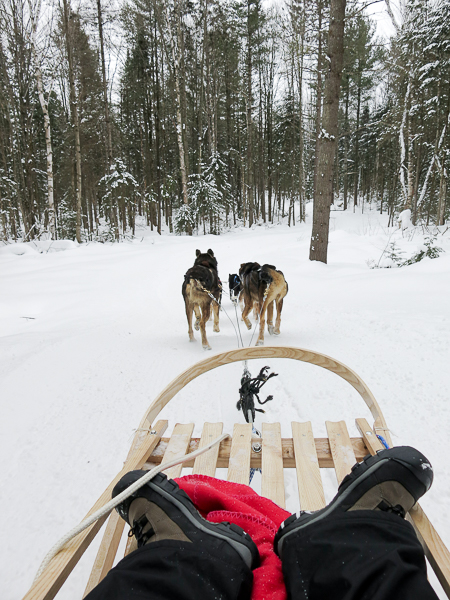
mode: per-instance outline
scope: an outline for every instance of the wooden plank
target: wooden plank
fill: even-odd
[[[270,499],[281,507],[285,508],[285,495],[283,466],[281,436],[281,428],[279,423],[262,423],[262,474],[261,495]]]
[[[331,452],[328,438],[315,438],[316,451],[320,468],[334,468],[333,458]],[[281,438],[282,448],[283,468],[296,468],[295,459],[294,446],[292,438]],[[217,468],[228,468],[232,441],[227,439],[220,444],[219,453],[217,461]],[[152,468],[157,464],[161,463],[165,451],[170,438],[162,438],[160,443],[150,458],[148,463],[145,468]],[[367,449],[361,437],[350,438],[357,461],[361,461],[367,453]],[[251,451],[250,460],[250,466],[253,468],[261,468],[261,454]],[[188,450],[189,454],[199,448],[200,438],[191,438]],[[185,463],[186,467],[194,467],[194,459]]]
[[[207,452],[197,457],[195,460],[192,473],[195,474],[201,474],[214,477],[215,475],[219,450],[219,445],[216,445]],[[203,427],[199,447],[200,448],[204,447],[222,434],[223,428],[223,423],[205,423]]]
[[[411,510],[407,516],[408,520],[413,524],[417,535],[423,546],[425,554],[429,561],[438,579],[448,598],[450,598],[450,553],[418,502]],[[356,424],[362,435],[368,449],[371,454],[375,454],[376,451],[384,448],[365,419],[356,419]]]
[[[302,423],[296,422],[291,423],[292,428],[298,484],[300,504],[301,510],[319,510],[325,506],[325,497],[320,472],[319,462],[312,430],[311,422]]]
[[[165,463],[184,456],[187,452],[194,427],[194,423],[186,424],[177,424],[175,426],[168,445],[167,446],[162,462]],[[169,478],[173,479],[180,476],[183,466],[184,465],[180,464],[165,470],[164,472],[167,476]]]
[[[105,576],[112,567],[117,551],[123,531],[125,523],[119,516],[117,512],[113,511],[110,516],[90,575],[83,597],[87,595]],[[129,452],[128,457],[140,447],[148,434],[148,432],[138,431],[135,436]],[[158,421],[152,430],[156,439],[156,444],[160,439],[167,427],[168,421]]]
[[[83,595],[83,598],[102,581],[113,565],[114,561],[124,528],[125,522],[115,510],[110,515],[101,544],[96,556],[86,588]]]
[[[22,600],[52,600],[85,551],[108,517],[108,513],[66,544],[63,550],[56,555],[42,574],[32,585]],[[147,435],[141,446],[132,455],[126,462],[123,468],[116,476],[95,503],[85,518],[91,515],[105,505],[111,498],[112,489],[125,474],[131,470],[140,469],[159,441],[158,435]],[[167,428],[167,421],[162,421],[164,426],[162,433]]]
[[[422,509],[418,502],[409,512],[412,523],[421,542],[424,548],[425,554],[429,561],[442,587],[448,598],[450,598],[450,553],[437,532]]]
[[[383,444],[382,444],[365,418],[356,419],[356,425],[362,436],[364,443],[367,448],[369,453],[373,455],[376,451],[384,448]]]
[[[334,422],[326,421],[326,426],[329,438],[330,446],[337,478],[339,484],[351,470],[352,466],[357,462],[355,456],[346,425],[344,421]]]
[[[232,443],[230,453],[229,463],[227,476],[227,480],[234,482],[248,485],[249,481],[251,445],[252,429],[251,424],[234,424]]]

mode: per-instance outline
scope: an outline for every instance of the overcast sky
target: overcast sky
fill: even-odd
[[[367,6],[366,14],[370,15],[377,25],[377,34],[386,38],[395,34],[395,29],[388,14],[384,0]],[[395,0],[390,3],[396,19],[399,21],[399,11],[398,7],[399,3]]]

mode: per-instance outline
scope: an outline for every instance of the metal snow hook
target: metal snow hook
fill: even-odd
[[[246,366],[245,366],[243,375],[241,379],[241,386],[239,390],[240,398],[237,404],[237,409],[242,411],[247,422],[248,423],[254,423],[256,412],[264,413],[264,410],[255,407],[255,397],[260,405],[263,405],[274,398],[271,394],[263,401],[261,401],[258,394],[262,386],[271,378],[279,374],[274,373],[266,374],[270,367],[266,366],[261,369],[259,375],[252,379],[251,375]]]

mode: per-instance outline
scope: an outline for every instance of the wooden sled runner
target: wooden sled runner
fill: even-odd
[[[124,467],[97,501],[88,514],[92,514],[110,500],[112,488],[126,472],[135,469],[152,468],[157,464],[182,456],[208,444],[222,433],[222,423],[204,423],[201,438],[191,438],[195,424],[175,424],[171,438],[164,438],[168,420],[155,420],[163,408],[181,389],[198,376],[220,366],[244,360],[286,358],[310,363],[329,370],[347,381],[360,395],[369,408],[374,420],[372,427],[365,418],[356,418],[356,425],[362,437],[350,438],[345,422],[326,422],[328,438],[314,438],[310,423],[292,422],[292,438],[281,438],[280,423],[262,423],[262,438],[252,437],[252,424],[234,424],[233,435],[194,460],[184,463],[185,467],[193,467],[193,474],[216,475],[216,468],[227,468],[227,480],[248,485],[250,468],[262,468],[262,495],[285,507],[284,469],[295,469],[298,483],[299,503],[302,510],[315,510],[326,506],[319,468],[334,468],[338,483],[342,480],[356,461],[361,461],[366,454],[375,452],[383,447],[377,435],[381,436],[392,446],[388,428],[378,404],[370,391],[357,374],[338,361],[319,353],[292,347],[254,347],[235,350],[211,356],[183,372],[162,391],[150,406],[139,425]],[[107,514],[74,538],[56,555],[25,596],[23,600],[50,600],[54,597],[107,518]],[[415,528],[430,563],[448,598],[450,598],[450,554],[420,506],[416,504],[408,516]],[[125,523],[114,510],[110,515],[84,595],[97,585],[113,565]],[[169,478],[181,476],[182,464],[164,471]]]

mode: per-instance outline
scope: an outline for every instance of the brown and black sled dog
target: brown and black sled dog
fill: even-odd
[[[206,336],[205,326],[210,317],[211,311],[211,304],[214,316],[214,332],[219,332],[219,313],[221,294],[221,290],[217,267],[217,261],[212,250],[208,249],[207,253],[202,253],[197,248],[196,253],[196,259],[193,267],[188,270],[185,275],[182,287],[182,293],[185,303],[186,312],[188,323],[188,333],[190,341],[195,341],[192,325],[192,317],[194,312],[196,318],[194,326],[196,330],[200,329],[202,341],[202,345],[204,349],[211,349]],[[208,291],[214,297],[215,301],[208,295]]]
[[[240,295],[240,299],[244,304],[242,315],[242,319],[246,324],[248,329],[251,329],[251,324],[248,318],[250,312],[253,308],[255,316],[259,315],[260,324],[259,329],[259,335],[256,344],[257,346],[264,345],[264,331],[267,311],[267,322],[269,334],[279,335],[280,331],[281,313],[283,305],[283,300],[288,291],[288,286],[282,271],[276,270],[275,266],[266,264],[261,267],[258,263],[243,263],[240,268],[239,275],[241,280],[242,288]],[[274,304],[276,304],[277,312],[275,327],[273,321]]]

